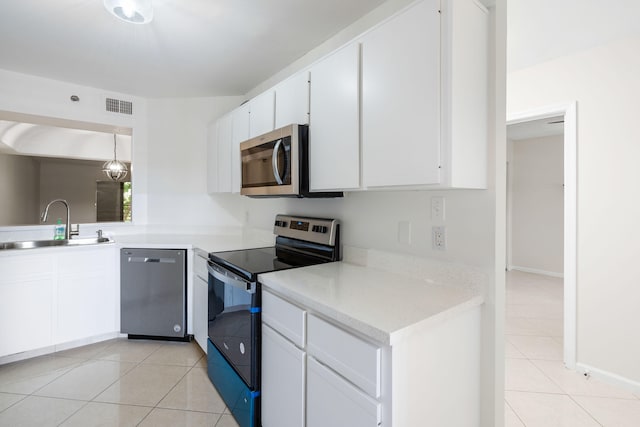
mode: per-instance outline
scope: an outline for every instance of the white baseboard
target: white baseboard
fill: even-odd
[[[563,273],[553,272],[537,269],[525,267],[517,266],[509,266],[508,269],[509,271],[514,270],[523,272],[543,275],[553,277],[559,278],[563,278],[564,277]]]
[[[636,394],[640,394],[640,382],[628,379],[619,375],[581,363],[577,363],[576,368],[577,372],[586,373],[594,378],[615,386],[618,386]]]
[[[70,349],[103,341],[120,337],[127,336],[116,332],[113,332],[104,334],[74,341],[45,347],[0,357],[0,365],[6,364],[36,357]]]

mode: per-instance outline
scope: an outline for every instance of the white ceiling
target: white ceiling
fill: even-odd
[[[507,128],[507,138],[514,141],[535,138],[558,135],[562,135],[564,132],[564,116],[559,116],[557,117],[540,119],[508,125]]]
[[[507,18],[508,22],[507,37],[507,71],[514,71],[613,41],[619,38],[640,35],[640,0],[615,0],[611,1],[593,0],[507,0]]]
[[[105,10],[102,0],[3,0],[0,16],[0,68],[108,90],[147,97],[180,97],[243,94],[382,3],[384,0],[154,0],[154,19],[150,24],[142,25],[129,24],[116,19]]]

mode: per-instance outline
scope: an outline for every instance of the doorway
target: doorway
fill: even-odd
[[[511,115],[507,121],[508,129],[512,131],[519,129],[528,131],[530,136],[544,138],[544,127],[549,131],[549,122],[558,126],[562,122],[562,179],[563,191],[562,200],[562,251],[563,303],[563,318],[562,322],[563,336],[563,362],[568,369],[576,370],[576,277],[577,263],[576,259],[577,233],[577,177],[576,173],[577,153],[577,135],[576,102],[566,104],[546,107]],[[515,255],[511,237],[514,233],[510,212],[508,208],[507,219],[507,250],[506,269],[512,268]],[[553,276],[554,270],[553,264],[548,264],[549,260],[537,260],[538,264],[548,267],[536,268],[530,268],[532,273],[545,273]],[[508,206],[513,202],[509,196],[511,188],[507,188],[507,202]],[[508,165],[507,174],[514,174],[512,168]],[[526,271],[527,266],[518,266],[522,270]],[[507,182],[513,183],[507,176]],[[535,202],[535,198],[528,201]],[[558,134],[557,127],[554,133]]]

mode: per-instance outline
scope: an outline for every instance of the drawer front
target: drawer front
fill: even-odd
[[[263,323],[267,324],[301,348],[305,347],[306,312],[302,309],[266,291],[262,292],[262,319]]]
[[[262,329],[261,410],[261,417],[262,427],[304,427],[305,411],[305,393],[306,353],[278,334],[268,326],[263,325]]]
[[[308,352],[321,362],[330,367],[370,395],[376,398],[380,397],[381,358],[382,351],[380,347],[363,340],[337,327],[310,314],[308,321]]]
[[[204,258],[199,255],[195,254],[194,257],[194,265],[193,267],[195,275],[199,276],[202,280],[208,281],[207,259]]]
[[[381,404],[364,393],[313,359],[309,357],[307,375],[307,422],[306,427],[378,427],[381,422]]]

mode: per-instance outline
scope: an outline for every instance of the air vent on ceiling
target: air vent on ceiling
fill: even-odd
[[[132,115],[133,114],[132,109],[132,102],[126,101],[110,98],[106,98],[106,111],[117,113]]]

